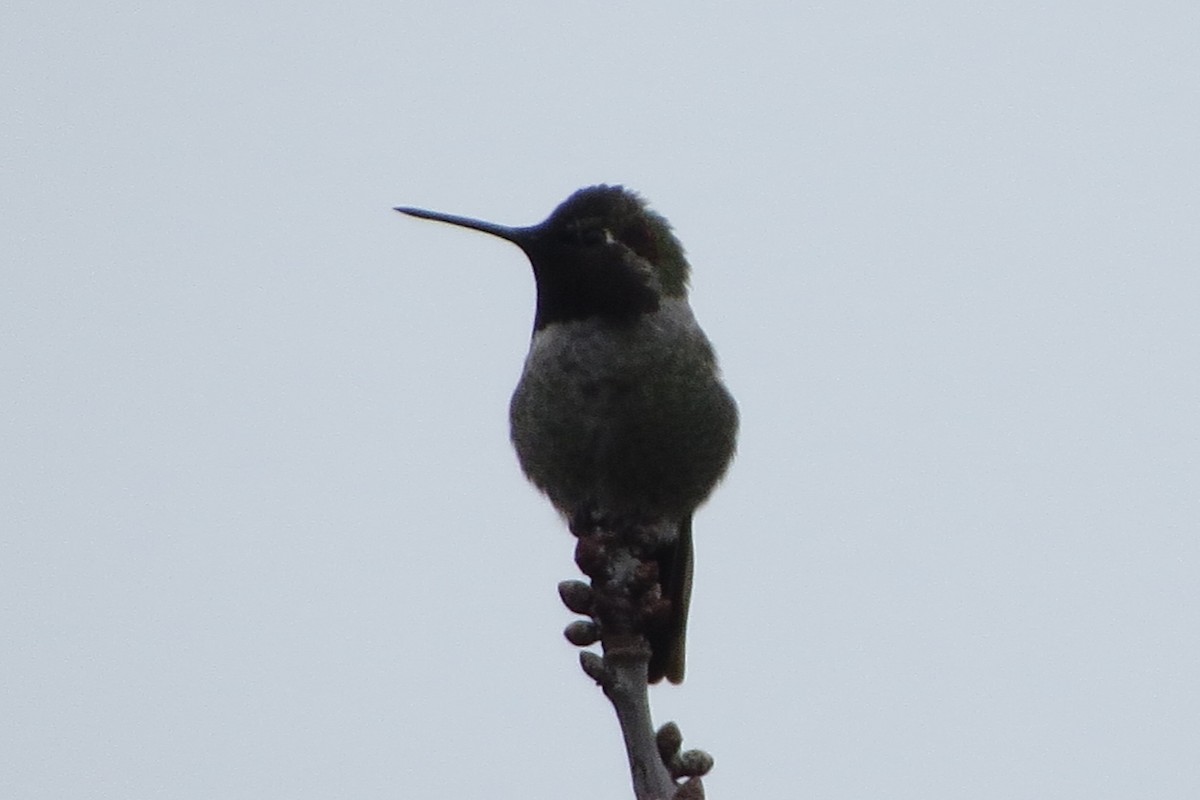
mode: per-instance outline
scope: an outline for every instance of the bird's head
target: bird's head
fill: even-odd
[[[519,246],[531,260],[538,290],[535,330],[552,323],[594,317],[625,321],[656,310],[663,298],[686,298],[689,269],[683,250],[666,219],[650,209],[638,195],[620,186],[599,185],[578,190],[556,208],[542,224],[525,227],[509,227],[470,218],[407,207],[395,209],[407,214],[470,228],[503,238]]]

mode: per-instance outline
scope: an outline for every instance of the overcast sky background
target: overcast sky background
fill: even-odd
[[[571,539],[547,502],[524,482],[507,441],[507,404],[529,340],[534,281],[520,251],[495,239],[394,214],[405,203],[517,224],[535,223],[578,186],[615,181],[637,189],[674,223],[694,265],[693,306],[716,345],[744,418],[739,459],[696,523],[698,555],[686,684],[652,690],[656,721],[678,720],[688,745],[714,754],[710,798],[1194,798],[1200,796],[1200,207],[1200,6],[1194,3],[260,3],[9,2],[0,10],[0,259],[0,796],[7,798],[628,798],[632,793],[612,709],[578,669],[554,585],[575,575]]]

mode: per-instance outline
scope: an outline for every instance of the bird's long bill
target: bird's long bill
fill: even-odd
[[[415,217],[437,221],[481,231],[493,235],[522,246],[528,240],[529,228],[505,226],[476,219],[456,215],[440,213],[418,208],[408,207],[394,207],[396,211]]]

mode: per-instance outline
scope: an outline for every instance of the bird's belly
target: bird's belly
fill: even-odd
[[[730,458],[736,417],[732,402],[715,376],[705,348],[694,357],[681,347],[648,347],[642,339],[634,347],[585,329],[572,337],[540,342],[531,351],[511,405],[512,439],[524,472],[567,515],[589,506],[612,513],[677,518],[692,511],[706,497]]]

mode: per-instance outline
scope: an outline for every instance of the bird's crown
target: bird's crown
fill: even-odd
[[[644,200],[634,192],[621,186],[599,185],[580,189],[559,205],[541,226],[548,235],[559,238],[560,243],[586,248],[624,246],[654,269],[663,294],[667,296],[681,296],[685,295],[690,270],[682,246],[665,218],[649,208]]]

